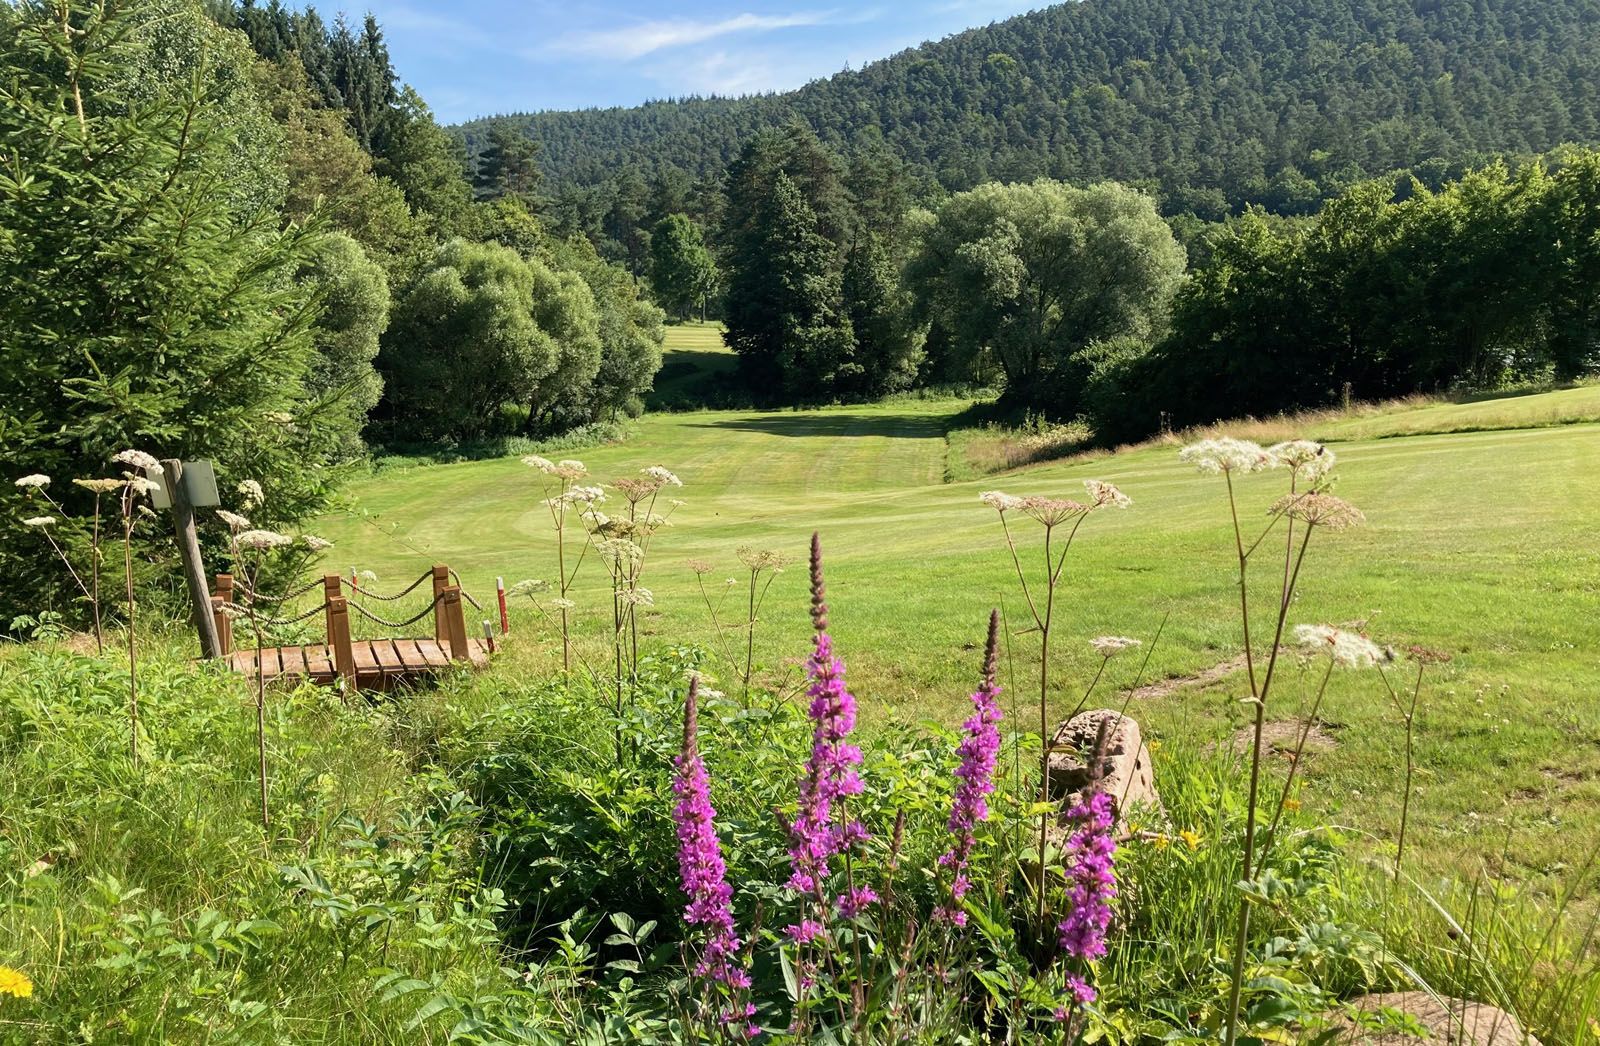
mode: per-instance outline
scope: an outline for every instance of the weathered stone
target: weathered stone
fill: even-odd
[[[1419,1046],[1429,1044],[1456,1046],[1540,1046],[1539,1040],[1524,1032],[1514,1017],[1502,1010],[1487,1004],[1446,997],[1441,999],[1420,991],[1364,995],[1346,1004],[1357,1012],[1375,1014],[1387,1009],[1407,1015],[1428,1030],[1428,1037],[1420,1039],[1402,1030],[1365,1030],[1342,1014],[1336,1018],[1336,1025],[1346,1030],[1337,1043],[1365,1046]]]
[[[1161,802],[1154,783],[1150,755],[1138,723],[1126,714],[1106,708],[1081,712],[1059,727],[1051,743],[1047,797],[1068,806],[1086,793],[1092,784],[1112,797],[1116,805],[1119,828],[1124,828],[1124,811],[1144,807],[1160,810]],[[1094,749],[1103,724],[1105,724],[1105,740],[1098,774],[1090,774]]]

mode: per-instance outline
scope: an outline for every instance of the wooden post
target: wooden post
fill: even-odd
[[[347,602],[342,596],[334,596],[327,602],[328,642],[336,674],[345,681],[348,690],[359,690],[359,685],[351,638]]]
[[[195,525],[194,510],[183,482],[183,465],[179,459],[168,459],[162,462],[164,482],[173,512],[176,542],[190,598],[192,619],[198,633],[202,657],[213,658],[222,656]]]
[[[461,591],[456,585],[445,588],[443,601],[440,606],[445,622],[451,659],[459,661],[470,659]]]
[[[324,574],[324,604],[326,641],[330,649],[330,658],[332,654],[332,648],[334,641],[335,628],[332,609],[333,601],[342,597],[341,584],[341,577],[337,574]],[[348,631],[348,617],[347,615],[345,627]],[[348,615],[348,607],[345,608]]]
[[[228,658],[232,652],[232,624],[231,619],[223,608],[224,598],[220,595],[212,595],[210,599],[212,610],[212,617],[218,639],[218,657]]]
[[[227,573],[215,574],[213,592],[211,597],[212,615],[219,642],[219,656],[228,657],[233,651],[232,619],[222,608],[222,603],[234,603],[234,577]]]
[[[443,609],[443,604],[439,598],[450,586],[449,569],[447,565],[437,564],[432,567],[432,581],[434,604],[435,641],[443,646],[449,635],[448,628]]]

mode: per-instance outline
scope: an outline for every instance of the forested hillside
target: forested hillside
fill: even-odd
[[[1567,141],[1592,141],[1600,132],[1600,1],[1587,0],[1087,0],[1049,8],[954,36],[785,94],[742,99],[702,98],[657,102],[635,108],[540,113],[513,117],[541,144],[545,172],[555,186],[598,183],[632,168],[648,179],[670,168],[692,177],[717,176],[754,131],[800,119],[841,152],[859,152],[881,139],[921,177],[954,192],[988,181],[1112,179],[1158,187],[1167,213],[1189,212],[1214,219],[1251,201],[1283,213],[1310,213],[1328,196],[1366,174],[1420,167],[1425,183],[1488,154],[1541,152]],[[469,145],[480,146],[490,120],[466,125]]]

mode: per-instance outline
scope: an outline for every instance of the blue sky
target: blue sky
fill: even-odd
[[[646,100],[697,93],[739,94],[791,88],[923,42],[1042,6],[1043,0],[835,0],[781,2],[698,0],[612,0],[603,4],[541,0],[365,0],[325,1],[316,5],[327,15],[342,8],[357,16],[369,9],[378,17],[400,76],[419,90],[445,124],[496,112],[637,104]]]

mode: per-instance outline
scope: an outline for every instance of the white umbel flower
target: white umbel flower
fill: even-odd
[[[235,533],[243,532],[250,529],[252,525],[250,519],[227,510],[218,509],[216,513],[217,517]]]
[[[1142,641],[1137,639],[1119,636],[1101,636],[1090,640],[1091,646],[1104,658],[1111,658],[1141,645]]]
[[[1299,478],[1314,485],[1330,474],[1336,462],[1336,455],[1321,444],[1307,440],[1293,440],[1276,444],[1266,450],[1282,465],[1294,471]]]
[[[989,507],[1001,512],[1017,510],[1021,508],[1023,499],[1000,491],[986,491],[979,494],[980,502]]]
[[[1195,465],[1200,472],[1208,474],[1249,473],[1261,471],[1275,467],[1279,463],[1276,458],[1257,443],[1226,437],[1203,440],[1182,448],[1179,454],[1180,461]]]
[[[656,465],[641,470],[643,474],[660,485],[665,486],[682,487],[682,482],[674,473],[662,466]]]
[[[159,462],[155,457],[147,453],[133,449],[129,449],[120,452],[112,457],[113,462],[144,470],[152,470],[159,468]]]
[[[286,546],[292,543],[292,539],[285,535],[271,531],[258,529],[245,531],[237,535],[236,541],[240,547],[248,548],[260,551],[265,551]]]
[[[41,474],[32,474],[20,478],[15,481],[15,487],[22,489],[42,489],[50,486],[51,480],[49,476]]]
[[[238,493],[243,496],[246,508],[251,508],[261,505],[264,501],[264,492],[260,484],[252,479],[247,479],[240,482],[236,488]]]
[[[306,534],[301,536],[302,541],[312,552],[321,552],[333,547],[334,543],[317,535]]]
[[[23,525],[30,527],[39,528],[47,527],[55,525],[58,521],[54,516],[42,516],[32,517],[22,520]]]
[[[1111,484],[1100,480],[1091,479],[1085,481],[1084,485],[1095,507],[1110,507],[1118,509],[1124,509],[1132,505],[1132,499],[1115,486]]]
[[[520,459],[523,464],[546,474],[553,473],[556,467],[554,463],[548,459],[538,455],[526,455]]]
[[[78,478],[72,480],[73,484],[99,494],[111,493],[120,491],[126,483],[122,480],[107,478]]]

